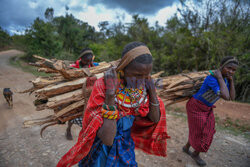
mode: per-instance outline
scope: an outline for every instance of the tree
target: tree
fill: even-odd
[[[53,8],[47,8],[44,14],[46,19],[50,22],[53,20],[54,10]]]
[[[0,49],[4,48],[5,47],[10,45],[11,41],[11,39],[8,33],[6,32],[8,31],[4,31],[1,26],[0,29]]]

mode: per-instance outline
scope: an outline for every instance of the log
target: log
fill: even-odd
[[[44,61],[52,62],[53,64],[53,61],[49,59],[47,59],[43,57],[37,55],[33,55],[33,57],[38,59]]]
[[[28,128],[26,127],[30,127],[36,125],[40,125],[40,126],[44,124],[49,123],[54,121],[53,117],[54,119],[54,116],[53,115],[49,115],[49,116],[43,118],[30,120],[27,120],[23,122],[23,127]]]
[[[37,94],[42,95],[47,97],[51,97],[57,95],[72,91],[78,89],[82,88],[82,86],[86,81],[87,78],[81,78],[76,80],[65,82],[59,83],[59,84],[46,87],[43,88],[36,91],[34,92]],[[98,79],[104,76],[104,74],[102,73],[96,75],[97,79]]]
[[[30,88],[26,90],[22,91],[18,91],[17,93],[21,93],[21,94],[25,93],[29,93],[34,91],[37,90],[33,87],[31,88]]]
[[[67,79],[71,79],[85,77],[90,76],[92,74],[97,74],[105,71],[110,68],[111,68],[112,65],[107,63],[108,64],[106,64],[102,66],[93,67],[89,69],[70,69],[66,71],[65,71],[67,75]]]
[[[38,72],[52,73],[56,73],[58,72],[50,68],[40,68],[39,67]]]
[[[44,61],[42,64],[43,68],[44,66],[46,67],[56,71],[60,73],[65,79],[70,80],[74,79],[75,78],[79,78],[83,77],[90,76],[90,74],[97,74],[105,71],[111,67],[118,64],[120,60],[115,61],[108,63],[102,62],[99,66],[93,67],[89,69],[69,69],[64,62],[65,61],[59,60],[54,61],[35,55],[33,55],[34,57]]]
[[[42,88],[49,85],[59,83],[57,82],[61,82],[65,80],[64,78],[60,76],[61,77],[51,77],[53,78],[47,77],[39,77],[34,80],[35,81],[31,81],[34,87],[37,88]]]
[[[83,83],[87,82],[86,81],[86,78],[81,78],[73,81],[65,82],[59,84],[46,87],[43,88],[35,91],[36,94],[42,95],[46,97],[51,97],[57,95],[58,95],[69,92],[74,90],[79,89],[82,87]]]
[[[29,65],[37,67],[42,67],[42,62],[40,61],[33,63],[32,62],[28,63]]]
[[[111,64],[116,64],[119,62],[117,61],[113,61],[115,62],[108,63],[104,63],[100,66],[101,65],[94,67],[92,67],[88,69],[72,69],[64,70],[59,70],[59,72],[62,72],[63,71],[63,76],[67,79],[72,79],[84,77],[93,75],[94,74],[102,73],[103,72],[109,69],[114,65]]]
[[[47,103],[47,107],[52,109],[62,105],[78,101],[83,99],[82,89],[77,89],[77,90],[70,92],[62,94],[58,96],[56,96],[49,98]]]
[[[185,77],[188,81],[188,79],[191,80],[190,78],[192,78],[192,79],[196,77],[198,77],[200,79],[204,78],[208,75],[209,75],[211,74],[207,71],[203,71],[199,72],[193,72],[186,74],[180,74],[171,76],[163,77],[162,78],[162,85],[165,87],[171,88],[172,87],[175,85],[180,83],[180,81],[185,81]],[[172,84],[171,86],[169,85]]]
[[[152,75],[150,76],[154,79],[156,79],[160,77],[160,75],[164,73],[164,71],[161,71]]]
[[[57,118],[63,123],[69,121],[82,116],[82,113],[77,113],[75,114],[65,118]]]
[[[57,118],[64,115],[65,114],[80,107],[83,107],[85,103],[85,100],[83,100],[85,99],[81,100],[70,105],[57,112],[55,115],[55,118]]]
[[[164,90],[163,92],[166,93],[175,91],[189,88],[193,88],[194,86],[194,84],[187,84],[185,85],[180,85],[173,88]]]

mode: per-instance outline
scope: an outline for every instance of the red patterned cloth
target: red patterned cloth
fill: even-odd
[[[80,60],[76,60],[75,63],[69,65],[71,66],[69,67],[80,68]]]
[[[70,67],[79,68],[77,69],[81,68],[80,65],[80,63],[81,59],[79,59],[74,62],[76,63],[70,64]],[[89,69],[91,66],[92,65],[89,65]]]
[[[211,144],[213,139],[213,135],[215,134],[215,120],[213,112],[213,108],[215,108],[215,106],[209,107],[200,101],[194,98],[191,98],[187,103],[186,107],[187,111],[188,118],[189,134],[189,142],[190,144],[196,151],[201,152],[207,152]]]
[[[84,114],[82,126],[82,130],[80,131],[77,143],[63,156],[57,165],[57,167],[68,167],[73,165],[77,163],[86,156],[89,152],[93,144],[97,131],[103,124],[103,119],[101,115],[101,109],[105,99],[105,87],[104,78],[101,78],[96,81],[90,97],[88,103],[86,110]],[[140,117],[136,117],[136,119],[134,122],[131,133],[133,139],[135,143],[136,148],[140,148],[147,153],[156,155],[161,156],[166,156],[167,146],[167,138],[170,138],[167,134],[166,117],[165,107],[163,103],[159,97],[160,107],[161,114],[160,121],[156,124],[150,121],[146,116],[149,111],[149,102],[146,103],[140,106],[138,112],[130,111],[125,113],[136,115],[140,115]]]

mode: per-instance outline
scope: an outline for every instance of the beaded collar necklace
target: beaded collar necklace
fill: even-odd
[[[147,101],[147,94],[144,88],[139,89],[137,88],[126,88],[122,83],[117,90],[117,91],[116,95],[115,100],[118,104],[128,108],[139,108],[141,103]]]

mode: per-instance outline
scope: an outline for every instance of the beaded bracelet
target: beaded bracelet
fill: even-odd
[[[213,77],[214,75],[214,74],[212,70],[209,70],[209,72]]]
[[[156,106],[156,107],[160,105],[159,102],[157,104],[150,102],[151,105]]]
[[[117,110],[116,106],[112,105],[109,105],[103,104],[102,108],[106,110],[112,111],[116,111]]]
[[[112,119],[110,120],[114,119],[117,119],[118,117],[118,111],[115,106],[109,106],[105,104],[104,103],[102,110],[102,116],[107,119]]]

